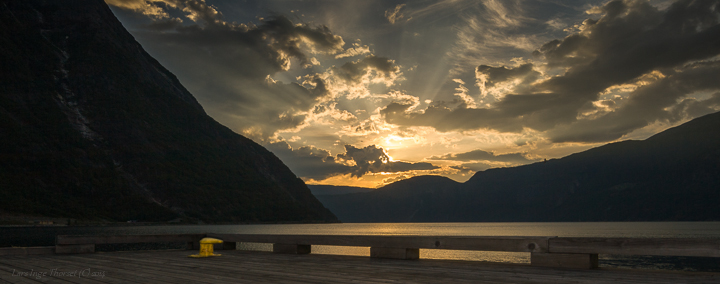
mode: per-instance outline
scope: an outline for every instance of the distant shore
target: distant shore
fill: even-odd
[[[304,221],[286,221],[264,222],[214,222],[210,223],[199,220],[186,218],[180,218],[164,222],[148,222],[132,220],[121,222],[102,220],[87,220],[71,218],[53,217],[47,217],[24,215],[0,215],[0,228],[7,227],[72,227],[76,226],[80,227],[89,226],[151,226],[160,225],[164,226],[169,225],[247,225],[270,224],[313,224],[336,223],[342,223],[340,222]]]

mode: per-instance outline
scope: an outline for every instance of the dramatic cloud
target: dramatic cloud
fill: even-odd
[[[673,122],[679,121],[688,117],[695,117],[715,112],[718,105],[717,93],[712,97],[705,100],[699,100],[685,97],[696,92],[720,90],[720,81],[717,76],[720,72],[720,62],[704,62],[689,65],[673,71],[667,71],[668,75],[648,85],[640,87],[631,93],[627,100],[622,106],[607,114],[592,120],[581,120],[571,125],[559,127],[550,131],[549,136],[554,142],[579,141],[608,141],[616,139],[633,130],[644,127],[656,119]]]
[[[673,107],[671,112],[671,116],[670,120],[675,121],[679,121],[686,117],[698,117],[715,112],[720,105],[720,92],[713,94],[710,98],[703,100],[699,100],[692,98],[688,98],[684,99]]]
[[[392,161],[390,157],[383,148],[372,145],[362,148],[358,148],[351,145],[345,145],[346,153],[332,156],[329,151],[310,146],[304,146],[293,150],[286,142],[282,141],[269,144],[268,148],[281,158],[298,175],[305,178],[317,180],[322,180],[332,176],[349,174],[354,177],[359,177],[369,173],[394,173],[414,171],[424,171],[437,169],[441,168],[425,162],[414,163],[398,161]]]
[[[486,65],[481,65],[476,68],[475,74],[481,94],[481,98],[491,95],[497,100],[501,99],[507,94],[513,92],[523,92],[523,89],[516,89],[518,86],[527,88],[533,83],[540,78],[541,73],[535,70],[532,63],[527,63],[514,68],[507,68],[506,66],[498,67],[494,67]]]
[[[492,62],[501,57],[505,58],[509,53],[515,56],[524,56],[528,52],[532,52],[541,41],[536,34],[529,34],[525,32],[528,28],[541,24],[526,16],[528,8],[537,8],[541,11],[547,8],[534,7],[523,1],[516,0],[508,1],[485,0],[483,1],[463,1],[470,5],[477,5],[473,7],[464,7],[473,13],[463,14],[464,23],[457,26],[457,41],[452,51],[455,67],[452,72],[461,73],[467,69],[475,67],[481,62]]]
[[[516,153],[502,154],[497,155],[491,152],[484,151],[479,149],[468,152],[453,154],[448,154],[440,156],[433,156],[428,159],[433,160],[446,160],[469,161],[493,161],[497,162],[518,163],[524,164],[533,161],[533,160],[527,158],[524,154],[520,153]]]
[[[353,99],[375,97],[385,97],[389,95],[373,93],[370,90],[373,85],[379,85],[388,88],[394,85],[399,81],[403,80],[402,73],[394,61],[386,57],[379,57],[372,54],[358,60],[346,62],[340,66],[332,66],[322,73],[311,74],[301,77],[305,86],[310,79],[321,79],[325,81],[328,90],[334,99],[345,97],[352,100]]]
[[[520,82],[490,107],[480,108],[431,106],[424,110],[411,110],[407,104],[391,103],[380,111],[388,122],[400,125],[431,126],[441,131],[457,131],[479,129],[518,132],[528,128],[539,131],[548,131],[552,140],[558,142],[592,142],[611,141],[658,120],[677,121],[672,112],[679,99],[697,92],[710,92],[720,90],[716,83],[718,71],[712,58],[720,54],[720,1],[677,1],[665,10],[659,10],[645,1],[625,1],[615,0],[597,9],[603,14],[598,20],[586,20],[577,32],[561,40],[549,41],[533,53],[536,57],[547,61],[541,68],[548,74],[561,71],[559,76],[548,76],[544,81],[532,63],[511,68],[482,65],[476,69],[480,90],[514,79]],[[621,85],[638,89],[630,93],[618,91]],[[659,74],[654,82],[643,80],[651,74]],[[693,112],[683,112],[683,119],[692,118]],[[710,107],[699,113],[718,110]],[[514,21],[504,21],[509,26]]]
[[[157,21],[164,22],[182,20],[179,18],[173,18],[172,14],[183,14],[181,16],[197,23],[203,22],[207,24],[214,24],[223,25],[227,24],[222,19],[222,13],[219,12],[216,7],[209,5],[203,0],[106,0],[106,3],[121,8],[134,11],[150,17]]]
[[[285,83],[271,79],[276,73],[290,69],[293,60],[305,67],[314,65],[316,60],[307,54],[335,54],[343,51],[344,40],[339,36],[335,35],[325,26],[312,26],[305,24],[295,24],[283,16],[262,19],[259,25],[230,23],[222,20],[222,15],[213,7],[200,0],[174,1],[167,0],[150,2],[140,1],[122,1],[108,2],[112,5],[143,12],[165,9],[169,12],[182,12],[186,18],[196,23],[189,24],[176,18],[158,17],[148,28],[137,33],[152,49],[164,51],[156,57],[168,63],[168,67],[176,71],[191,92],[199,94],[198,98],[211,115],[227,125],[233,126],[234,130],[261,141],[283,129],[292,129],[303,125],[308,111],[329,94],[322,79],[310,76],[303,85],[293,82]]]
[[[107,4],[111,5],[125,9],[131,10],[157,19],[165,19],[170,17],[168,13],[162,8],[156,5],[152,5],[148,4],[145,0],[106,0]]]
[[[392,9],[385,11],[385,16],[387,19],[391,24],[395,24],[398,20],[404,19],[404,15],[399,11],[407,4],[399,4],[393,9]]]
[[[398,75],[397,74],[399,71],[398,67],[394,65],[394,61],[388,58],[371,55],[360,60],[343,64],[341,67],[333,69],[335,75],[339,76],[342,79],[351,84],[355,84],[362,83],[364,79],[368,78],[370,72],[375,71],[379,75],[376,79],[376,82],[388,82],[390,85]]]
[[[412,112],[411,109],[412,105],[405,103],[392,103],[379,111],[385,120],[390,123],[407,126],[431,126],[440,131],[444,132],[469,130],[486,128],[490,128],[506,132],[518,132],[522,131],[522,126],[519,118],[506,116],[502,111],[495,109],[480,109],[461,107],[452,109],[443,105],[433,105],[422,111]]]
[[[471,176],[473,171],[531,163],[537,159],[557,158],[611,141],[645,138],[661,130],[720,109],[720,0],[438,0],[416,1],[152,0],[107,0],[115,14],[149,53],[177,76],[215,120],[271,149],[299,176],[311,183],[375,186],[420,174],[440,174],[462,182]]]
[[[319,180],[325,179],[331,176],[349,173],[355,170],[350,166],[336,162],[335,157],[328,151],[310,146],[306,146],[294,149],[284,141],[271,143],[266,146],[270,150],[283,160],[293,171],[297,175],[304,178]]]
[[[371,52],[369,46],[365,45],[361,45],[361,43],[357,42],[352,44],[352,47],[347,49],[342,53],[335,56],[336,59],[350,57],[354,57],[356,56],[370,54]]]
[[[374,145],[371,145],[364,148],[357,148],[350,145],[345,145],[346,153],[338,155],[338,158],[348,160],[352,160],[355,164],[355,169],[352,173],[353,176],[361,176],[370,172],[375,173],[386,172],[390,173],[399,172],[403,172],[415,170],[430,170],[440,168],[429,163],[422,162],[416,163],[412,163],[395,161],[391,161],[385,150]]]

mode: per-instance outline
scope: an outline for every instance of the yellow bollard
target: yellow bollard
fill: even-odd
[[[218,239],[212,238],[204,238],[199,241],[200,245],[200,249],[199,254],[191,255],[188,256],[191,257],[202,257],[219,256],[222,254],[214,254],[213,252],[214,250],[213,245],[216,244],[223,243],[223,241]]]

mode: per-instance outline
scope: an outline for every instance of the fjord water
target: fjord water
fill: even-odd
[[[571,237],[623,237],[646,238],[654,237],[669,238],[720,238],[720,222],[589,222],[555,223],[546,223],[358,223],[336,224],[283,224],[261,225],[182,225],[148,226],[47,227],[0,227],[0,246],[41,246],[53,245],[55,235],[113,235],[211,233],[248,234],[367,235],[486,236],[548,236]],[[720,258],[674,257],[624,256],[600,255],[600,265],[607,267],[624,267],[633,268],[720,271]],[[530,253],[489,252],[421,249],[419,257],[429,259],[446,259],[522,263],[529,263]],[[369,247],[313,246],[312,253],[324,254],[369,255]],[[268,244],[252,244],[240,243],[240,249],[270,251],[272,246]]]

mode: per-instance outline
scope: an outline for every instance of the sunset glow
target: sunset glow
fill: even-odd
[[[704,18],[698,14],[718,7],[704,7],[703,1],[568,1],[512,0],[343,1],[106,0],[123,24],[152,56],[174,73],[216,121],[270,149],[306,183],[376,187],[418,175],[443,175],[463,183],[477,171],[527,164],[561,157],[613,141],[645,138],[696,117],[720,110],[719,56],[712,47],[711,23],[692,20]],[[671,11],[690,11],[683,18]]]

